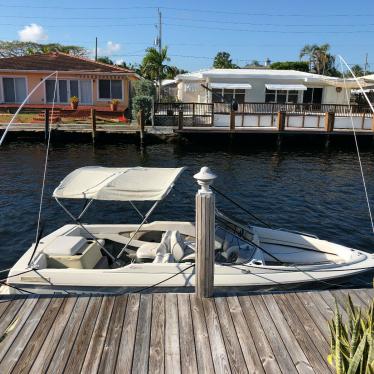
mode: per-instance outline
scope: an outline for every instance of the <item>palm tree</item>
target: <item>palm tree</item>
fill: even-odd
[[[326,43],[319,46],[315,44],[311,45],[305,45],[300,52],[300,59],[307,56],[309,60],[310,70],[314,71],[318,74],[328,74],[330,70],[334,69],[335,61],[335,57],[329,53],[330,45]]]
[[[151,47],[146,50],[146,54],[143,59],[141,69],[143,75],[146,79],[157,80],[158,82],[158,95],[160,99],[161,85],[162,79],[165,78],[170,68],[165,62],[170,61],[170,59],[167,55],[167,47],[165,46],[160,52],[155,48]]]
[[[354,64],[356,65],[351,66],[351,69],[353,73],[356,77],[360,77],[365,75],[364,69],[358,64]],[[349,74],[350,76],[354,76],[350,73]]]
[[[312,68],[312,63],[314,59],[315,50],[319,47],[315,44],[311,45],[307,44],[301,50],[299,55],[300,59],[300,60],[304,57],[308,57],[309,67],[310,71]]]

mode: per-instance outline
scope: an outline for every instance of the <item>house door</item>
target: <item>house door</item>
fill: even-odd
[[[83,104],[92,104],[92,88],[91,81],[89,80],[81,80],[80,83],[80,102]]]

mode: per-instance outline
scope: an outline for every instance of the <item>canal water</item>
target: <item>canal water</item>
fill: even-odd
[[[177,182],[175,188],[153,214],[153,219],[172,220],[194,220],[194,195],[198,187],[192,176],[203,166],[208,166],[218,175],[214,185],[246,208],[277,227],[313,233],[318,237],[374,253],[374,242],[356,153],[352,150],[342,150],[303,148],[283,149],[248,146],[229,147],[205,144],[192,146],[188,145],[162,144],[151,145],[142,150],[132,144],[98,145],[94,147],[90,144],[79,144],[51,146],[42,218],[44,235],[71,221],[51,197],[53,190],[68,173],[77,168],[89,165],[97,165],[119,167],[138,166],[161,167],[187,167],[186,171]],[[11,266],[31,244],[35,238],[36,227],[46,145],[33,142],[8,142],[0,151],[0,270]],[[127,202],[95,202],[86,214],[84,222],[93,223],[117,223],[140,222],[140,218]],[[364,150],[361,155],[370,198],[374,206],[374,153]],[[241,211],[217,195],[217,206],[225,212],[248,222],[253,222]],[[77,213],[83,206],[83,201],[69,202],[69,206]],[[146,210],[150,205],[139,203],[139,208]]]

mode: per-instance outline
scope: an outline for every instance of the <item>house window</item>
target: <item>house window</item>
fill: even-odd
[[[26,90],[26,78],[6,78],[2,78],[2,83],[3,95],[1,95],[4,102],[9,103],[17,103],[21,102],[25,99],[27,95]],[[1,89],[1,84],[0,87]]]
[[[224,102],[227,103],[231,103],[234,99],[239,103],[244,103],[245,99],[245,89],[212,89],[212,102],[215,103],[220,103]]]
[[[123,99],[122,92],[122,80],[99,80],[99,99],[107,100],[114,99],[118,99],[122,100]]]
[[[265,96],[265,102],[268,103],[297,103],[298,101],[298,92],[300,91],[294,90],[272,90],[266,89]]]
[[[303,95],[303,103],[310,103],[321,104],[322,102],[322,100],[323,88],[307,88]]]
[[[92,104],[92,85],[90,80],[57,80],[57,88],[55,93],[55,86],[56,80],[52,79],[45,82],[46,96],[46,102],[51,103],[55,102],[65,104],[63,103],[68,103],[71,97],[74,96],[78,97],[81,104]]]

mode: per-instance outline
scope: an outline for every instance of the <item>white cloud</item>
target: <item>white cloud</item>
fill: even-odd
[[[37,24],[33,23],[29,25],[27,25],[22,29],[18,31],[20,41],[26,41],[37,42],[44,41],[48,39],[48,35],[45,32],[42,26],[41,26]]]
[[[121,45],[119,43],[111,42],[113,41],[109,41],[107,42],[106,51],[108,55],[112,55],[114,52],[118,52],[121,48]]]
[[[117,65],[121,65],[124,61],[124,59],[120,59],[122,58],[115,60],[115,64]]]

